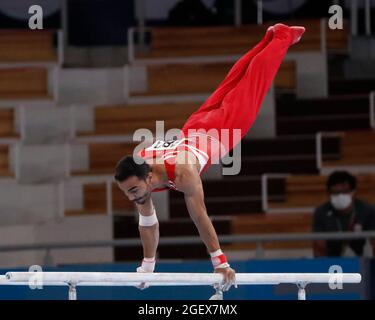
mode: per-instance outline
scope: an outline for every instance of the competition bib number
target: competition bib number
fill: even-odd
[[[144,150],[149,151],[155,151],[170,150],[174,149],[184,141],[182,140],[171,140],[167,141],[157,140],[154,144]]]

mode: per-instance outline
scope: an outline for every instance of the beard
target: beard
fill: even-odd
[[[142,200],[144,199],[142,199],[135,201],[135,202],[140,205],[144,205],[146,203],[146,199]]]
[[[136,204],[143,205],[145,204],[149,197],[150,193],[146,193],[146,194],[142,196],[142,197],[135,200],[134,201]]]

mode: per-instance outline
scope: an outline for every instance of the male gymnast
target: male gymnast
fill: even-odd
[[[272,83],[282,61],[290,46],[298,42],[305,31],[305,27],[295,26],[290,27],[282,24],[277,24],[268,28],[264,38],[252,49],[236,62],[221,84],[199,109],[191,115],[181,130],[181,136],[178,140],[170,141],[157,141],[151,146],[143,149],[136,155],[123,157],[116,166],[115,179],[119,187],[130,200],[134,202],[139,213],[139,230],[143,248],[144,259],[136,272],[153,272],[155,267],[155,261],[159,239],[159,225],[151,196],[151,192],[173,189],[183,193],[189,215],[197,228],[211,258],[214,271],[223,275],[222,291],[227,291],[235,282],[235,272],[230,266],[225,255],[221,250],[217,235],[206,209],[204,199],[204,193],[200,176],[213,162],[213,157],[219,155],[219,149],[225,151],[221,156],[233,149],[248,131],[254,122],[264,98]],[[229,139],[222,139],[220,135],[216,136],[207,133],[211,131],[222,132],[225,128],[229,133]],[[233,134],[234,130],[240,130],[240,136]],[[144,289],[148,285],[143,283],[139,287]]]

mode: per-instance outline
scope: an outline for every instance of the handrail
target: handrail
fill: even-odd
[[[327,52],[327,29],[326,24],[327,26],[327,22],[326,18],[322,18],[320,21],[320,26],[321,44],[321,52],[322,54],[326,54]]]
[[[375,239],[375,231],[365,231],[361,232],[328,232],[306,233],[294,233],[284,234],[280,233],[268,234],[236,235],[229,235],[219,236],[220,243],[225,244],[230,244],[234,242],[241,243],[253,243],[281,241],[290,242],[288,241],[315,240],[343,240],[366,239]],[[65,243],[58,242],[54,243],[34,244],[0,245],[0,252],[24,251],[35,250],[68,249],[102,247],[129,247],[141,245],[141,240],[138,238],[125,238],[123,239],[75,242]],[[180,245],[203,244],[202,240],[198,237],[194,236],[185,236],[183,237],[161,237],[159,243],[161,245]]]
[[[128,43],[128,62],[131,64],[133,64],[135,59],[134,46],[134,31],[135,31],[133,27],[129,27],[127,31]]]
[[[375,129],[375,91],[372,91],[370,94],[369,98],[370,100],[370,127],[373,129]]]
[[[63,66],[64,62],[65,53],[64,42],[64,34],[62,30],[58,30],[57,33],[57,50],[58,64],[61,68]]]
[[[322,132],[317,132],[316,137],[316,166],[319,172],[321,171],[322,167],[323,158],[322,153],[323,153],[322,146]]]

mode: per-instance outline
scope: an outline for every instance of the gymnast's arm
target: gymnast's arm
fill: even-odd
[[[207,213],[204,201],[204,193],[201,179],[195,166],[190,164],[176,164],[176,187],[184,193],[186,205],[190,215],[199,232],[201,238],[205,244],[210,255],[220,256],[223,260],[214,265],[215,271],[224,275],[224,282],[223,291],[227,291],[231,285],[235,284],[235,271],[229,267],[224,254],[220,251],[220,246],[216,232],[210,219]]]
[[[143,249],[144,258],[149,259],[155,259],[158,245],[159,241],[159,224],[157,220],[155,211],[151,196],[144,205],[136,205],[139,213],[140,222],[138,227],[142,243]]]
[[[176,185],[179,190],[184,193],[184,197],[189,214],[197,228],[200,235],[207,248],[208,252],[213,252],[219,250],[220,246],[216,232],[208,215],[204,201],[204,193],[201,179],[196,169],[193,165],[186,164],[182,165],[177,165],[176,172],[178,172],[176,181]]]

